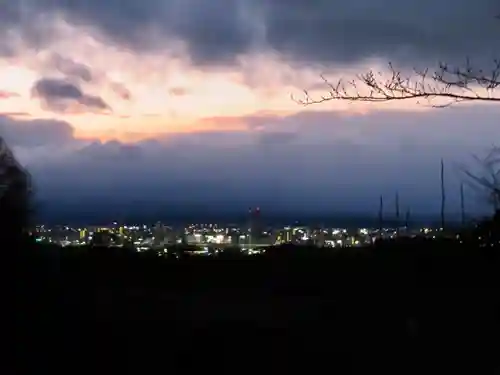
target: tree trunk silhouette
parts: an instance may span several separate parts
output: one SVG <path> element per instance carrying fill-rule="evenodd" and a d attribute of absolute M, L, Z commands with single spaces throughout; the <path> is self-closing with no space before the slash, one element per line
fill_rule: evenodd
<path fill-rule="evenodd" d="M 396 223 L 396 231 L 398 235 L 399 233 L 400 219 L 400 215 L 399 198 L 399 194 L 400 193 L 396 192 L 395 197 L 395 205 Z"/>
<path fill-rule="evenodd" d="M 382 233 L 383 227 L 383 197 L 381 194 L 379 201 L 379 213 L 378 217 L 379 221 L 379 227 L 380 233 Z"/>

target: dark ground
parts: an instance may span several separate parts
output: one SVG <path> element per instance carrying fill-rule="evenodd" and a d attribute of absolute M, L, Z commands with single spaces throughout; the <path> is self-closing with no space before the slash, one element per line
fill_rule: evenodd
<path fill-rule="evenodd" d="M 405 374 L 446 373 L 492 374 L 500 365 L 499 249 L 460 245 L 453 242 L 424 242 L 415 240 L 359 250 L 350 249 L 331 255 L 280 255 L 257 258 L 164 260 L 146 255 L 107 255 L 103 252 L 77 254 L 31 249 L 16 254 L 16 268 L 8 267 L 7 271 L 15 275 L 10 284 L 16 287 L 13 303 L 15 315 L 6 320 L 6 330 L 14 335 L 8 341 L 10 364 L 17 374 L 62 370 L 66 373 L 163 372 L 189 370 L 245 372 L 266 371 L 272 372 L 391 373 Z"/>

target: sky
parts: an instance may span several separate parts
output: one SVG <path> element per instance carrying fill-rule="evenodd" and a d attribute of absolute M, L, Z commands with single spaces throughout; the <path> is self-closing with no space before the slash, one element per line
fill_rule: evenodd
<path fill-rule="evenodd" d="M 351 78 L 370 69 L 386 72 L 388 61 L 405 73 L 415 68 L 434 67 L 441 61 L 459 64 L 469 57 L 477 65 L 487 67 L 493 60 L 500 35 L 500 3 L 492 0 L 307 0 L 73 0 L 0 0 L 0 133 L 33 176 L 38 198 L 48 207 L 113 215 L 117 211 L 153 207 L 232 212 L 246 211 L 249 206 L 261 206 L 264 212 L 322 213 L 341 212 L 376 214 L 380 194 L 384 196 L 389 207 L 397 190 L 402 207 L 423 215 L 440 214 L 440 158 L 445 158 L 449 214 L 459 212 L 459 164 L 470 162 L 472 154 L 483 154 L 500 136 L 500 105 L 462 104 L 441 110 L 413 102 L 381 103 L 351 103 L 338 101 L 303 107 L 290 98 L 300 97 L 303 88 L 318 96 L 325 91 L 320 74 L 332 81 Z M 486 207 L 477 195 L 467 191 L 467 210 L 480 213 Z"/>

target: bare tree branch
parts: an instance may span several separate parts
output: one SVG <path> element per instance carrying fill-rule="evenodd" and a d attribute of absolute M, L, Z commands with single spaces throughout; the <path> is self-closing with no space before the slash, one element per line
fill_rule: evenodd
<path fill-rule="evenodd" d="M 487 72 L 481 69 L 475 69 L 468 58 L 463 67 L 453 67 L 445 63 L 440 63 L 438 69 L 432 72 L 427 69 L 422 72 L 414 68 L 414 75 L 407 76 L 397 70 L 389 62 L 389 73 L 386 79 L 380 71 L 376 73 L 372 70 L 360 75 L 354 80 L 346 82 L 342 80 L 332 83 L 322 75 L 320 77 L 326 87 L 327 93 L 316 98 L 311 95 L 308 90 L 304 90 L 302 99 L 296 99 L 292 94 L 292 99 L 298 103 L 305 106 L 335 100 L 344 100 L 354 102 L 384 102 L 415 99 L 424 99 L 433 107 L 439 108 L 446 107 L 458 102 L 475 101 L 500 102 L 500 98 L 493 95 L 500 84 L 500 60 L 494 60 L 492 70 Z M 445 104 L 435 104 L 434 99 L 446 99 Z"/>
<path fill-rule="evenodd" d="M 459 166 L 459 169 L 465 178 L 465 183 L 479 193 L 485 198 L 495 211 L 500 208 L 500 148 L 496 146 L 492 146 L 490 152 L 483 158 L 473 155 L 473 159 L 479 167 L 479 171 L 477 173 L 473 173 L 470 169 L 463 165 Z"/>

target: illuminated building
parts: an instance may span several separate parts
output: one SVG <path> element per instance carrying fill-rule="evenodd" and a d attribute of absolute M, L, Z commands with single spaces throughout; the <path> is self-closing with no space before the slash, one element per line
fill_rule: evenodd
<path fill-rule="evenodd" d="M 284 242 L 287 243 L 291 243 L 292 241 L 293 231 L 290 227 L 286 227 L 288 228 L 285 228 L 285 235 Z"/>
<path fill-rule="evenodd" d="M 87 237 L 87 231 L 86 229 L 82 229 L 81 231 L 80 229 L 80 240 L 85 240 Z"/>
<path fill-rule="evenodd" d="M 279 245 L 284 243 L 284 232 L 282 231 L 279 231 L 275 232 L 275 237 L 274 241 L 271 242 L 275 244 L 275 245 Z"/>

